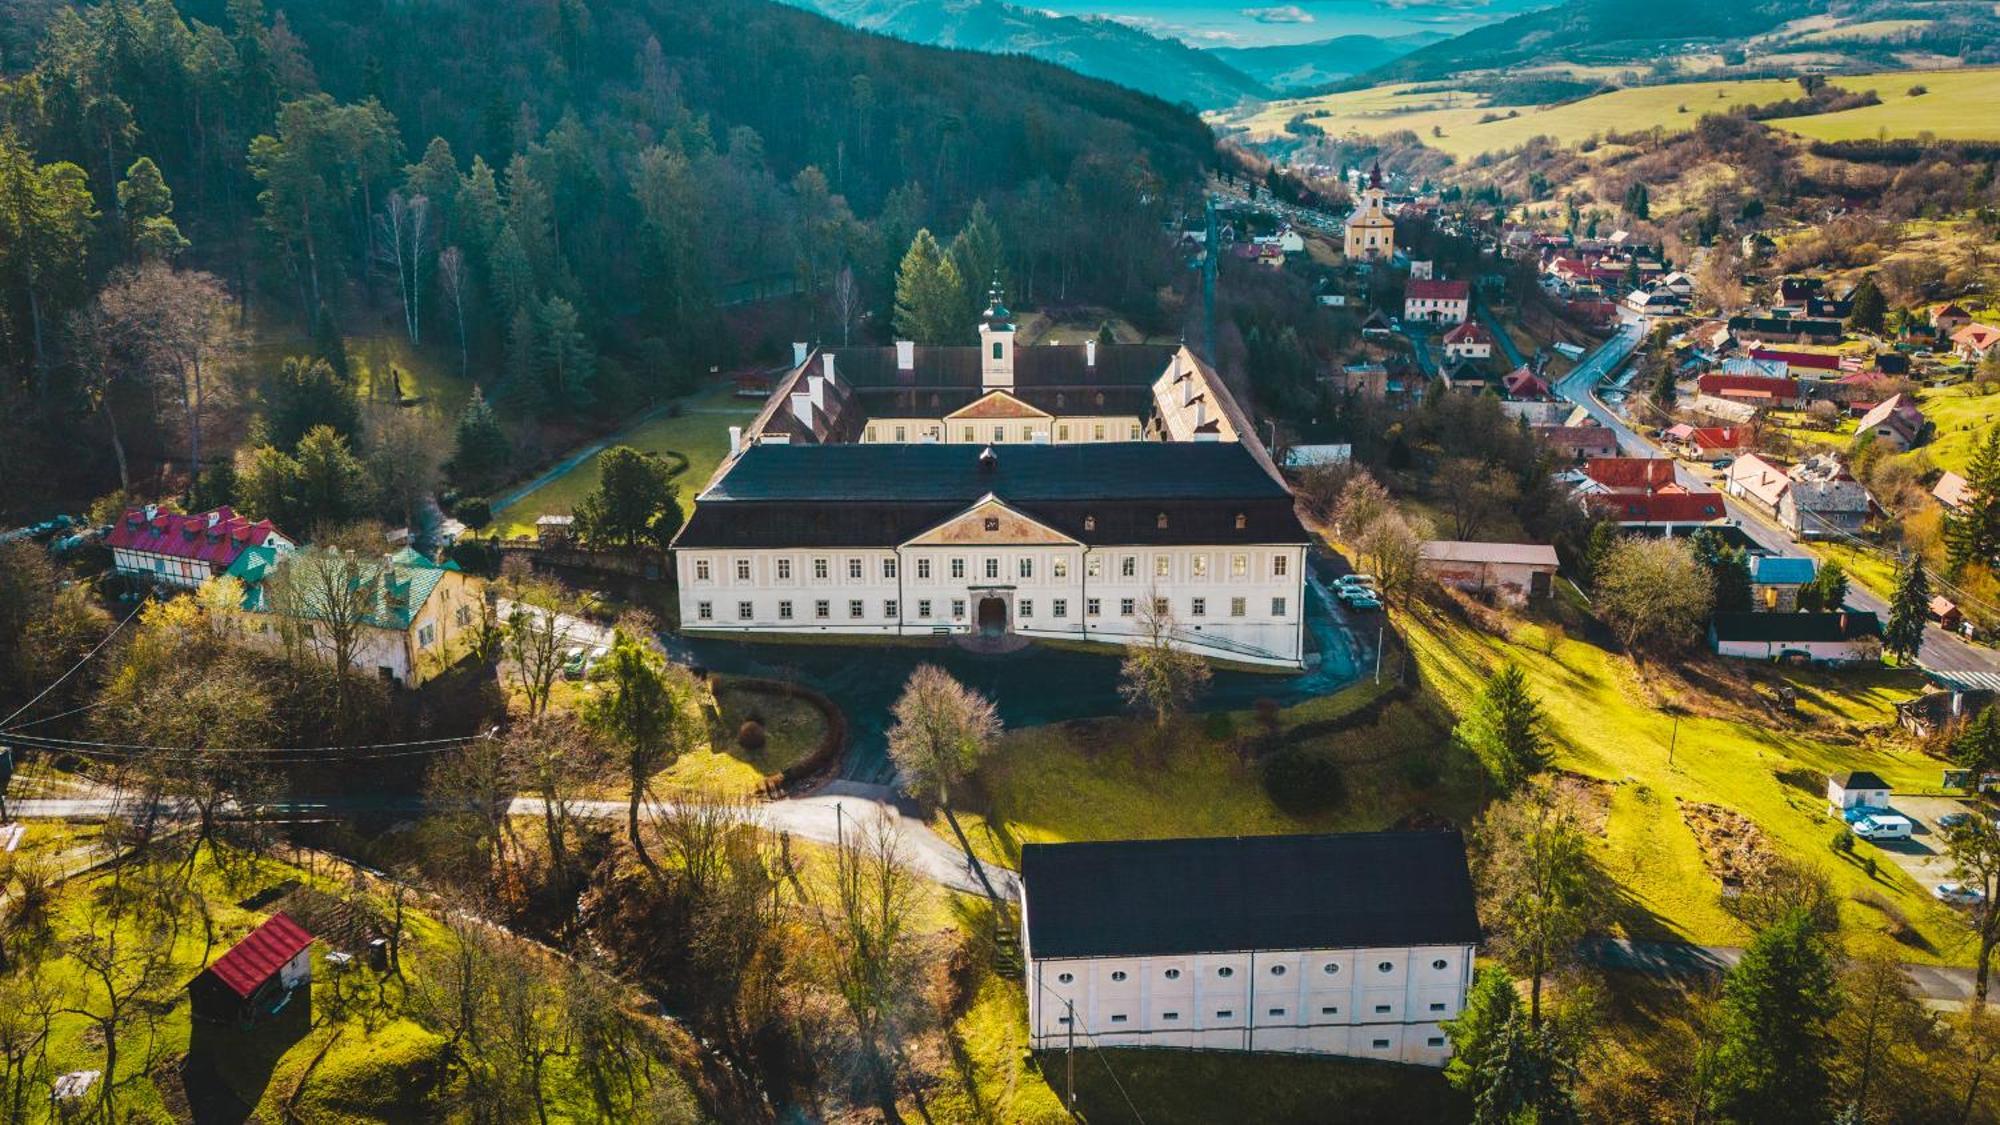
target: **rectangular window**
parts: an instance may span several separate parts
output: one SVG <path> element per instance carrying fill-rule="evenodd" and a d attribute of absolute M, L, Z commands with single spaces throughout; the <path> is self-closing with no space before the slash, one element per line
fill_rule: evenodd
<path fill-rule="evenodd" d="M 1282 1008 L 1269 1008 L 1267 1014 L 1272 1017 L 1283 1017 L 1286 1013 L 1286 1009 Z"/>
<path fill-rule="evenodd" d="M 1101 615 L 1101 599 L 1097 598 L 1090 598 L 1086 600 L 1086 616 L 1095 618 Z"/>
<path fill-rule="evenodd" d="M 455 619 L 457 624 L 462 627 L 470 625 L 472 615 L 470 607 L 462 605 L 457 608 L 455 615 Z"/>
<path fill-rule="evenodd" d="M 1124 598 L 1120 600 L 1120 615 L 1126 617 L 1131 617 L 1135 615 L 1135 599 L 1131 598 Z"/>
<path fill-rule="evenodd" d="M 921 558 L 917 560 L 917 566 L 916 575 L 919 580 L 928 580 L 931 576 L 931 560 L 928 558 Z"/>
<path fill-rule="evenodd" d="M 1281 618 L 1286 616 L 1286 599 L 1281 596 L 1271 598 L 1271 616 Z"/>
<path fill-rule="evenodd" d="M 1161 597 L 1157 597 L 1152 600 L 1153 612 L 1156 617 L 1166 617 L 1170 612 L 1170 607 L 1168 599 Z"/>
<path fill-rule="evenodd" d="M 1179 1018 L 1179 1013 L 1175 1011 L 1168 1011 L 1160 1013 L 1162 1021 L 1177 1021 Z"/>
<path fill-rule="evenodd" d="M 1195 555 L 1192 560 L 1193 575 L 1197 578 L 1206 578 L 1208 573 L 1208 559 L 1206 555 Z"/>
<path fill-rule="evenodd" d="M 817 580 L 826 580 L 829 576 L 829 560 L 823 557 L 814 559 L 813 565 L 814 573 L 813 577 Z"/>
<path fill-rule="evenodd" d="M 1002 443 L 1005 439 L 1005 432 L 1004 427 L 999 426 L 995 426 L 993 430 L 993 443 Z"/>
<path fill-rule="evenodd" d="M 875 428 L 872 425 L 865 428 L 863 438 L 863 442 L 875 442 Z"/>
<path fill-rule="evenodd" d="M 882 560 L 883 579 L 888 580 L 895 580 L 898 575 L 898 567 L 897 558 L 889 557 Z"/>
<path fill-rule="evenodd" d="M 893 621 L 899 616 L 899 605 L 896 599 L 889 599 L 884 601 L 884 613 L 885 617 Z"/>
<path fill-rule="evenodd" d="M 953 620 L 962 620 L 965 615 L 965 610 L 966 604 L 964 599 L 953 599 L 951 603 L 951 612 Z"/>
<path fill-rule="evenodd" d="M 748 582 L 751 578 L 751 564 L 749 559 L 738 559 L 735 563 L 735 572 L 736 580 L 740 582 Z"/>
<path fill-rule="evenodd" d="M 954 579 L 962 579 L 966 576 L 965 559 L 961 558 L 954 558 L 950 560 L 950 576 Z"/>
<path fill-rule="evenodd" d="M 1136 556 L 1124 556 L 1121 561 L 1121 576 L 1125 578 L 1134 578 L 1136 575 Z"/>
<path fill-rule="evenodd" d="M 1156 578 L 1164 578 L 1169 577 L 1171 569 L 1171 561 L 1169 556 L 1160 555 L 1155 557 L 1154 566 L 1154 573 Z"/>
<path fill-rule="evenodd" d="M 1196 617 L 1205 616 L 1205 598 L 1197 597 L 1191 600 L 1191 615 Z"/>
<path fill-rule="evenodd" d="M 1386 1004 L 1378 1004 L 1373 1007 L 1376 1014 L 1387 1014 L 1391 1012 L 1393 1006 Z"/>
<path fill-rule="evenodd" d="M 697 606 L 697 616 L 699 620 L 707 621 L 713 619 L 713 607 L 712 602 L 706 601 L 700 601 Z"/>
<path fill-rule="evenodd" d="M 815 615 L 816 619 L 825 620 L 830 618 L 830 601 L 825 599 L 820 599 L 815 601 Z"/>
<path fill-rule="evenodd" d="M 1441 1012 L 1446 1010 L 1447 1006 L 1444 1002 L 1434 1002 L 1429 1004 L 1429 1011 L 1436 1012 Z"/>
<path fill-rule="evenodd" d="M 1391 1044 L 1389 1039 L 1376 1039 L 1372 1041 L 1373 1049 L 1388 1049 Z"/>
<path fill-rule="evenodd" d="M 776 578 L 780 581 L 789 582 L 792 578 L 792 560 L 788 558 L 780 558 L 775 561 Z"/>
<path fill-rule="evenodd" d="M 848 572 L 851 580 L 858 580 L 863 578 L 863 561 L 859 558 L 850 558 L 848 561 Z"/>
<path fill-rule="evenodd" d="M 1323 1006 L 1320 1010 L 1322 1015 L 1339 1015 L 1339 1008 L 1336 1006 Z"/>
<path fill-rule="evenodd" d="M 1247 599 L 1243 597 L 1231 597 L 1230 602 L 1230 617 L 1245 617 L 1247 609 Z"/>
<path fill-rule="evenodd" d="M 1105 438 L 1105 426 L 1100 423 L 1094 426 L 1093 431 L 1093 438 L 1097 441 L 1103 441 Z"/>
<path fill-rule="evenodd" d="M 970 426 L 963 427 L 963 440 L 968 443 L 976 442 L 976 436 L 974 427 Z"/>
<path fill-rule="evenodd" d="M 1435 1037 L 1427 1037 L 1427 1046 L 1437 1048 L 1445 1046 L 1446 1042 L 1444 1037 Z"/>
<path fill-rule="evenodd" d="M 1068 574 L 1067 558 L 1058 558 L 1052 561 L 1052 577 L 1059 580 L 1066 579 Z"/>
<path fill-rule="evenodd" d="M 1233 1010 L 1229 1010 L 1225 1009 L 1216 1011 L 1216 1018 L 1221 1019 L 1229 1019 L 1233 1018 Z"/>
<path fill-rule="evenodd" d="M 784 600 L 779 602 L 778 613 L 779 619 L 788 621 L 793 619 L 793 602 L 789 600 Z"/>
<path fill-rule="evenodd" d="M 903 443 L 907 440 L 906 433 L 906 427 L 897 425 L 894 429 L 895 439 L 896 443 Z"/>
<path fill-rule="evenodd" d="M 1052 612 L 1054 617 L 1059 618 L 1066 618 L 1067 614 L 1067 599 L 1053 599 L 1052 604 Z"/>
<path fill-rule="evenodd" d="M 434 625 L 427 624 L 420 627 L 418 634 L 419 647 L 429 647 L 435 640 L 435 629 Z"/>
<path fill-rule="evenodd" d="M 985 577 L 989 580 L 997 580 L 999 577 L 999 559 L 990 557 L 984 560 L 984 569 Z"/>
<path fill-rule="evenodd" d="M 739 620 L 746 621 L 752 620 L 754 616 L 754 606 L 752 602 L 748 601 L 740 601 L 738 604 L 738 616 Z"/>
<path fill-rule="evenodd" d="M 1247 555 L 1237 554 L 1231 557 L 1231 575 L 1238 578 L 1245 577 L 1247 573 Z"/>
<path fill-rule="evenodd" d="M 1066 443 L 1069 439 L 1069 428 L 1067 424 L 1061 424 L 1057 426 L 1057 441 Z"/>
<path fill-rule="evenodd" d="M 1138 441 L 1141 435 L 1139 425 L 1133 423 L 1129 428 L 1129 438 L 1133 441 Z"/>
<path fill-rule="evenodd" d="M 1028 618 L 1033 616 L 1034 608 L 1034 602 L 1030 599 L 1022 599 L 1019 603 L 1019 616 L 1023 618 Z"/>
<path fill-rule="evenodd" d="M 920 599 L 918 603 L 918 611 L 917 616 L 921 619 L 927 619 L 931 616 L 932 602 L 928 599 Z"/>
<path fill-rule="evenodd" d="M 861 619 L 864 615 L 864 602 L 859 599 L 854 599 L 849 602 L 850 619 Z"/>
<path fill-rule="evenodd" d="M 1086 576 L 1092 578 L 1100 577 L 1102 573 L 1102 559 L 1094 555 L 1086 559 Z"/>
<path fill-rule="evenodd" d="M 1288 557 L 1283 555 L 1273 556 L 1272 564 L 1274 577 L 1283 577 L 1287 574 L 1288 564 Z"/>
<path fill-rule="evenodd" d="M 1033 562 L 1032 558 L 1024 557 L 1018 560 L 1017 566 L 1018 574 L 1021 579 L 1032 579 L 1033 575 Z"/>
<path fill-rule="evenodd" d="M 706 582 L 711 580 L 711 565 L 708 559 L 697 559 L 695 563 L 695 581 Z"/>

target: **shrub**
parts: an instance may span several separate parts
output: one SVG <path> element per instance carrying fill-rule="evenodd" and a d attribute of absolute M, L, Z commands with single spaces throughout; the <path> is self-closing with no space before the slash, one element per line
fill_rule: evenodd
<path fill-rule="evenodd" d="M 1829 845 L 1836 854 L 1849 855 L 1853 854 L 1855 837 L 1849 828 L 1844 825 L 1836 829 Z"/>
<path fill-rule="evenodd" d="M 1908 88 L 1907 94 L 1911 97 L 1918 97 L 1923 96 L 1928 93 L 1927 85 L 1917 84 Z"/>
<path fill-rule="evenodd" d="M 1284 748 L 1267 758 L 1264 764 L 1262 780 L 1268 796 L 1281 810 L 1296 816 L 1305 816 L 1324 811 L 1340 804 L 1345 798 L 1344 780 L 1339 763 L 1323 749 L 1295 744 Z"/>
<path fill-rule="evenodd" d="M 1212 741 L 1220 743 L 1229 740 L 1234 734 L 1234 722 L 1228 712 L 1210 712 L 1203 720 L 1204 735 Z"/>
<path fill-rule="evenodd" d="M 462 499 L 456 505 L 453 515 L 469 528 L 476 530 L 483 528 L 492 521 L 492 513 L 489 500 L 483 498 L 474 497 Z"/>
<path fill-rule="evenodd" d="M 753 752 L 762 750 L 768 741 L 764 725 L 754 720 L 743 722 L 737 734 L 737 743 L 742 749 Z"/>

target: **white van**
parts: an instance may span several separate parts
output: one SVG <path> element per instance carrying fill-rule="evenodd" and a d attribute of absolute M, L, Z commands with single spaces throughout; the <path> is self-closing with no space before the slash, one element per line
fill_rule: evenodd
<path fill-rule="evenodd" d="M 1913 830 L 1912 822 L 1904 816 L 1890 814 L 1870 814 L 1855 821 L 1851 828 L 1856 836 L 1873 841 L 1911 838 Z"/>

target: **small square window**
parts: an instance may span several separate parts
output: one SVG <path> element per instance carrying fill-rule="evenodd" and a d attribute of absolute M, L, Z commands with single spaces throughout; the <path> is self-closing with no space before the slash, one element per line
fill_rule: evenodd
<path fill-rule="evenodd" d="M 1052 599 L 1052 615 L 1058 619 L 1067 617 L 1067 599 Z"/>
<path fill-rule="evenodd" d="M 748 621 L 754 618 L 754 607 L 752 602 L 748 601 L 740 601 L 738 604 L 738 616 L 739 620 Z"/>
<path fill-rule="evenodd" d="M 1243 513 L 1237 513 L 1234 522 L 1235 529 L 1240 530 L 1246 529 L 1247 525 L 1247 516 Z"/>
<path fill-rule="evenodd" d="M 1019 603 L 1019 616 L 1023 618 L 1033 617 L 1034 603 L 1031 599 L 1022 599 Z"/>
<path fill-rule="evenodd" d="M 1161 597 L 1157 597 L 1152 600 L 1154 616 L 1163 618 L 1169 615 L 1170 609 L 1168 599 Z"/>
<path fill-rule="evenodd" d="M 1086 616 L 1095 618 L 1101 615 L 1101 599 L 1097 598 L 1090 598 L 1086 600 Z"/>
<path fill-rule="evenodd" d="M 780 602 L 778 615 L 780 620 L 792 620 L 794 615 L 793 610 L 793 602 L 786 600 Z"/>
<path fill-rule="evenodd" d="M 1247 599 L 1243 597 L 1231 597 L 1230 602 L 1230 616 L 1239 618 L 1246 616 L 1247 606 Z"/>
<path fill-rule="evenodd" d="M 830 618 L 830 601 L 825 599 L 815 600 L 815 618 L 823 620 Z"/>
<path fill-rule="evenodd" d="M 932 604 L 929 599 L 920 599 L 917 605 L 918 609 L 917 616 L 921 619 L 927 619 L 931 616 Z"/>
<path fill-rule="evenodd" d="M 1286 599 L 1281 596 L 1271 598 L 1271 616 L 1281 618 L 1286 616 L 1287 609 L 1286 604 Z"/>
<path fill-rule="evenodd" d="M 931 573 L 932 567 L 930 558 L 919 558 L 916 564 L 916 575 L 919 580 L 927 580 L 931 578 Z"/>
<path fill-rule="evenodd" d="M 1191 615 L 1197 617 L 1205 615 L 1205 610 L 1206 602 L 1205 598 L 1197 597 L 1191 600 Z"/>
<path fill-rule="evenodd" d="M 1135 615 L 1135 599 L 1131 598 L 1124 598 L 1120 600 L 1120 612 L 1121 616 L 1130 617 Z"/>
<path fill-rule="evenodd" d="M 884 601 L 884 616 L 890 620 L 894 620 L 898 617 L 899 605 L 897 600 L 893 599 L 889 599 Z"/>
<path fill-rule="evenodd" d="M 849 602 L 850 619 L 861 619 L 864 615 L 864 602 L 859 599 L 854 599 Z"/>
<path fill-rule="evenodd" d="M 699 620 L 707 621 L 713 619 L 713 606 L 712 602 L 706 601 L 698 602 L 697 609 L 697 616 Z"/>
<path fill-rule="evenodd" d="M 966 604 L 963 599 L 953 599 L 951 603 L 951 612 L 952 618 L 956 620 L 964 618 Z"/>
<path fill-rule="evenodd" d="M 748 582 L 751 578 L 751 562 L 747 559 L 737 559 L 735 565 L 736 580 L 740 582 Z"/>

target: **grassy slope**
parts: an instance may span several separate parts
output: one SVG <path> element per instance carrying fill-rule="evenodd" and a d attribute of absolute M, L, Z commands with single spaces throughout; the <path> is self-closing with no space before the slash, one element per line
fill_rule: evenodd
<path fill-rule="evenodd" d="M 691 511 L 693 500 L 728 451 L 728 426 L 748 423 L 762 403 L 735 398 L 728 388 L 716 388 L 681 400 L 681 416 L 654 418 L 618 440 L 644 452 L 677 452 L 689 458 L 689 470 L 677 477 L 683 513 Z M 568 474 L 527 495 L 496 519 L 493 529 L 506 536 L 533 535 L 536 517 L 546 514 L 568 514 L 597 485 L 600 474 L 595 456 Z M 496 495 L 511 489 L 499 489 Z"/>
<path fill-rule="evenodd" d="M 1944 387 L 1928 387 L 1918 392 L 1924 411 L 1935 427 L 1934 438 L 1919 451 L 1939 468 L 1965 473 L 1979 444 L 1983 442 L 1987 432 L 2000 418 L 2000 392 L 1979 394 L 1970 383 Z"/>
<path fill-rule="evenodd" d="M 1950 913 L 1884 858 L 1872 879 L 1855 863 L 1836 859 L 1827 846 L 1834 825 L 1824 814 L 1824 776 L 1842 769 L 1873 769 L 1901 790 L 1936 786 L 1940 765 L 1884 733 L 1893 730 L 1893 703 L 1914 693 L 1913 678 L 1894 672 L 1784 672 L 1783 679 L 1798 689 L 1803 723 L 1780 721 L 1748 710 L 1738 688 L 1687 694 L 1678 702 L 1696 711 L 1679 721 L 1644 700 L 1649 691 L 1625 660 L 1586 642 L 1536 627 L 1518 628 L 1511 639 L 1497 638 L 1432 613 L 1404 622 L 1429 688 L 1460 709 L 1476 695 L 1489 669 L 1509 660 L 1519 664 L 1549 712 L 1558 747 L 1557 766 L 1610 784 L 1610 809 L 1599 859 L 1622 893 L 1619 929 L 1632 936 L 1738 945 L 1745 934 L 1721 909 L 1718 883 L 1705 872 L 1696 839 L 1677 809 L 1676 799 L 1718 804 L 1751 818 L 1775 848 L 1826 869 L 1843 899 L 1865 891 L 1881 895 L 1910 917 L 1924 944 L 1900 948 L 1905 959 L 1961 963 L 1970 958 Z M 1850 937 L 1871 940 L 1884 930 L 1882 915 L 1847 900 L 1842 909 Z M 1775 683 L 1777 670 L 1757 667 L 1761 679 Z"/>
<path fill-rule="evenodd" d="M 1253 140 L 1280 136 L 1288 119 L 1301 113 L 1333 135 L 1354 131 L 1369 136 L 1404 129 L 1414 130 L 1425 144 L 1461 158 L 1514 147 L 1539 134 L 1572 144 L 1592 135 L 1657 127 L 1674 132 L 1690 129 L 1702 114 L 1800 96 L 1797 82 L 1781 79 L 1685 83 L 1624 89 L 1562 105 L 1519 108 L 1520 116 L 1480 124 L 1480 117 L 1510 110 L 1484 107 L 1478 94 L 1401 84 L 1311 98 L 1271 102 L 1242 117 L 1219 116 L 1220 122 L 1248 128 Z M 1831 78 L 1834 84 L 1853 91 L 1876 89 L 1884 104 L 1837 113 L 1772 122 L 1773 126 L 1813 139 L 1852 139 L 1932 133 L 1944 139 L 2000 139 L 2000 68 L 1935 72 L 1888 72 Z M 1905 92 L 1919 83 L 1930 93 L 1913 99 Z M 1443 128 L 1443 136 L 1432 136 L 1433 127 Z M 1312 116 L 1330 110 L 1331 117 Z"/>

